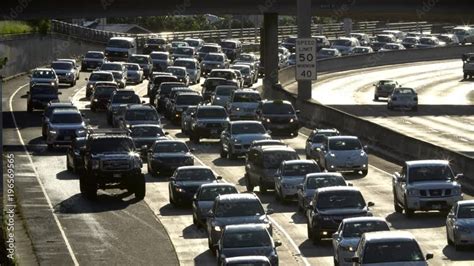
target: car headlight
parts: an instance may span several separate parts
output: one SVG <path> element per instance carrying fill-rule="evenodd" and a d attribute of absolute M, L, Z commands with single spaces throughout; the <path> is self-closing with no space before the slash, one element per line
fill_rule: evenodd
<path fill-rule="evenodd" d="M 219 64 L 217 64 L 216 67 L 219 68 L 222 66 Z"/>
<path fill-rule="evenodd" d="M 85 135 L 86 131 L 83 129 L 78 129 L 77 131 L 76 129 L 76 134 L 77 136 L 81 136 Z"/>
<path fill-rule="evenodd" d="M 203 62 L 202 67 L 205 67 L 207 65 L 204 63 Z"/>
<path fill-rule="evenodd" d="M 204 127 L 205 125 L 205 123 L 203 122 L 198 122 L 195 124 L 199 127 Z"/>
<path fill-rule="evenodd" d="M 49 133 L 53 135 L 56 135 L 57 133 L 57 131 L 55 130 L 49 130 Z"/>
<path fill-rule="evenodd" d="M 239 143 L 242 141 L 240 139 L 236 139 L 234 138 L 230 140 L 234 143 Z"/>
<path fill-rule="evenodd" d="M 325 216 L 323 216 L 321 217 L 323 221 L 330 221 L 331 219 L 332 218 Z"/>
<path fill-rule="evenodd" d="M 219 232 L 221 231 L 221 227 L 217 225 L 214 226 L 214 231 Z"/>
<path fill-rule="evenodd" d="M 361 157 L 365 157 L 366 155 L 366 153 L 362 150 L 360 154 Z"/>
<path fill-rule="evenodd" d="M 266 118 L 265 121 L 269 123 L 272 121 L 268 118 Z"/>
<path fill-rule="evenodd" d="M 98 160 L 93 160 L 92 159 L 91 164 L 92 169 L 99 169 L 100 163 Z"/>
<path fill-rule="evenodd" d="M 94 102 L 98 102 L 98 99 L 94 98 L 96 99 L 93 99 Z"/>
<path fill-rule="evenodd" d="M 456 227 L 457 231 L 465 233 L 470 233 L 471 231 L 469 228 L 462 226 L 457 225 Z"/>
<path fill-rule="evenodd" d="M 340 246 L 342 250 L 352 252 L 356 251 L 355 250 L 355 248 L 351 246 Z"/>
<path fill-rule="evenodd" d="M 51 81 L 51 85 L 53 85 L 53 86 L 57 84 L 53 81 L 52 83 Z"/>
<path fill-rule="evenodd" d="M 410 196 L 419 196 L 419 190 L 414 189 L 410 189 L 408 190 L 407 191 L 407 195 Z"/>
<path fill-rule="evenodd" d="M 93 88 L 93 84 L 89 84 L 88 86 L 89 88 Z"/>
<path fill-rule="evenodd" d="M 186 164 L 187 163 L 193 164 L 194 163 L 194 159 L 191 155 L 189 158 L 188 156 L 185 160 Z"/>
<path fill-rule="evenodd" d="M 184 189 L 179 187 L 175 187 L 175 189 L 177 192 L 181 192 L 182 193 L 186 191 Z"/>
<path fill-rule="evenodd" d="M 295 121 L 292 117 L 289 122 L 292 123 Z"/>
<path fill-rule="evenodd" d="M 335 158 L 336 156 L 336 154 L 335 154 L 331 152 L 332 153 L 329 153 L 330 156 Z"/>

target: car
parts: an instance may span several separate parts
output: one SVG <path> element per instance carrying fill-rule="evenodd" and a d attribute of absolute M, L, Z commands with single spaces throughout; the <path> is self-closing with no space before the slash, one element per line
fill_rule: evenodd
<path fill-rule="evenodd" d="M 211 209 L 214 203 L 215 198 L 220 195 L 233 194 L 239 193 L 235 185 L 228 183 L 212 183 L 208 184 L 204 184 L 199 187 L 196 193 L 193 198 L 192 206 L 193 212 L 193 223 L 196 227 L 200 228 L 205 227 L 208 213 Z"/>
<path fill-rule="evenodd" d="M 337 171 L 342 172 L 352 172 L 358 175 L 361 171 L 361 176 L 364 177 L 368 174 L 368 162 L 367 147 L 362 145 L 358 137 L 354 136 L 327 136 L 325 139 L 322 147 L 318 150 L 319 154 L 319 163 L 322 168 L 328 171 L 333 172 Z"/>
<path fill-rule="evenodd" d="M 302 184 L 297 186 L 298 211 L 305 213 L 308 208 L 309 204 L 312 200 L 317 189 L 326 187 L 339 186 L 350 186 L 351 184 L 346 181 L 343 176 L 339 173 L 322 172 L 320 173 L 315 173 L 307 174 L 304 178 Z"/>
<path fill-rule="evenodd" d="M 356 38 L 359 42 L 361 46 L 369 46 L 371 42 L 370 39 L 369 35 L 365 33 L 352 33 L 351 32 L 350 37 Z"/>
<path fill-rule="evenodd" d="M 259 60 L 255 54 L 251 53 L 241 53 L 233 62 L 234 65 L 248 65 L 251 69 L 252 74 L 253 72 L 253 81 L 255 84 L 258 80 L 259 72 L 259 67 L 260 63 Z"/>
<path fill-rule="evenodd" d="M 185 67 L 178 66 L 174 65 L 175 66 L 168 66 L 165 71 L 170 73 L 174 76 L 176 76 L 178 80 L 177 81 L 185 84 L 185 86 L 188 86 L 190 82 L 190 78 Z"/>
<path fill-rule="evenodd" d="M 185 84 L 181 82 L 176 81 L 172 81 L 170 82 L 162 82 L 159 86 L 154 88 L 153 91 L 154 96 L 150 94 L 150 103 L 154 105 L 160 113 L 165 111 L 166 103 L 168 99 L 173 88 L 185 87 Z M 153 96 L 153 100 L 152 102 L 152 98 Z"/>
<path fill-rule="evenodd" d="M 120 188 L 126 188 L 130 193 L 134 193 L 137 200 L 142 200 L 146 193 L 145 178 L 141 171 L 143 164 L 139 154 L 135 152 L 135 147 L 132 139 L 129 135 L 127 131 L 112 129 L 93 129 L 88 132 L 84 149 L 81 150 L 81 155 L 83 159 L 85 170 L 80 176 L 79 182 L 81 194 L 88 199 L 96 199 L 98 188 L 104 189 L 109 188 L 113 185 Z"/>
<path fill-rule="evenodd" d="M 351 54 L 354 55 L 366 54 L 373 53 L 373 49 L 369 46 L 357 46 L 352 49 Z"/>
<path fill-rule="evenodd" d="M 113 119 L 116 114 L 117 114 L 119 107 L 119 106 L 123 105 L 134 104 L 139 104 L 140 102 L 140 98 L 139 96 L 135 94 L 134 90 L 130 89 L 124 89 L 122 90 L 118 90 L 116 91 L 111 95 L 109 105 L 108 103 L 107 108 L 106 115 L 108 124 L 111 125 L 113 124 Z"/>
<path fill-rule="evenodd" d="M 127 79 L 126 77 L 126 73 L 124 74 L 123 72 L 119 71 L 109 71 L 113 74 L 115 82 L 117 83 L 118 87 L 122 89 L 125 88 Z"/>
<path fill-rule="evenodd" d="M 143 51 L 145 54 L 149 54 L 156 51 L 166 52 L 169 50 L 170 46 L 166 38 L 162 37 L 153 36 L 145 40 L 145 45 L 144 43 Z"/>
<path fill-rule="evenodd" d="M 109 61 L 128 61 L 130 55 L 137 53 L 137 42 L 135 37 L 129 37 L 120 36 L 116 37 L 111 37 L 108 41 L 105 48 L 105 54 Z"/>
<path fill-rule="evenodd" d="M 448 212 L 454 204 L 463 198 L 461 186 L 456 180 L 462 176 L 462 174 L 455 175 L 448 161 L 442 160 L 418 160 L 414 161 L 406 161 L 403 165 L 400 172 L 396 172 L 392 177 L 393 204 L 396 212 L 401 214 L 404 210 L 406 217 L 412 217 L 415 211 L 421 211 L 438 210 L 442 212 Z"/>
<path fill-rule="evenodd" d="M 241 73 L 243 81 L 242 87 L 246 86 L 247 87 L 252 87 L 254 83 L 255 76 L 254 73 L 249 65 L 241 64 L 235 64 L 231 66 L 230 69 L 234 69 L 239 71 Z"/>
<path fill-rule="evenodd" d="M 47 126 L 48 122 L 50 119 L 52 114 L 55 109 L 68 109 L 77 110 L 79 109 L 70 102 L 49 102 L 45 107 L 42 117 L 42 135 L 43 139 L 45 139 L 47 134 Z"/>
<path fill-rule="evenodd" d="M 462 55 L 463 67 L 463 79 L 466 80 L 469 78 L 473 78 L 474 76 L 474 53 L 467 53 Z"/>
<path fill-rule="evenodd" d="M 406 49 L 402 44 L 398 43 L 386 43 L 382 48 L 378 50 L 378 52 L 395 51 L 404 50 Z"/>
<path fill-rule="evenodd" d="M 184 87 L 173 87 L 169 95 L 165 100 L 164 106 L 164 116 L 168 119 L 172 119 L 171 114 L 174 104 L 175 106 L 176 98 L 177 96 L 182 93 L 187 93 L 192 94 L 199 95 L 199 92 L 195 91 L 193 89 L 184 86 Z M 193 105 L 197 105 L 197 102 L 196 104 Z"/>
<path fill-rule="evenodd" d="M 316 59 L 325 59 L 337 57 L 341 57 L 342 55 L 338 49 L 332 48 L 322 48 L 317 54 Z"/>
<path fill-rule="evenodd" d="M 249 150 L 247 154 L 245 165 L 245 173 L 244 177 L 246 185 L 247 191 L 253 192 L 255 186 L 259 186 L 260 192 L 265 193 L 269 189 L 273 189 L 275 186 L 275 179 L 274 181 L 275 174 L 283 161 L 288 160 L 296 160 L 300 159 L 298 155 L 294 149 L 287 146 L 278 145 L 276 146 L 258 146 Z"/>
<path fill-rule="evenodd" d="M 66 152 L 66 167 L 68 171 L 75 173 L 82 174 L 82 171 L 84 171 L 84 163 L 82 158 L 80 152 L 85 146 L 86 138 L 84 137 L 77 137 L 72 140 L 72 141 Z"/>
<path fill-rule="evenodd" d="M 434 254 L 428 252 L 425 257 L 422 252 L 418 243 L 413 235 L 406 231 L 380 231 L 378 232 L 370 232 L 363 234 L 355 252 L 354 257 L 350 258 L 353 265 L 409 265 L 424 266 L 428 265 L 427 260 L 432 259 Z"/>
<path fill-rule="evenodd" d="M 200 105 L 195 112 L 191 122 L 191 129 L 189 133 L 190 140 L 196 143 L 199 143 L 201 138 L 219 138 L 223 130 L 228 126 L 229 120 L 226 110 L 220 106 L 206 106 Z"/>
<path fill-rule="evenodd" d="M 330 48 L 331 44 L 327 37 L 325 36 L 320 35 L 318 36 L 312 36 L 312 38 L 316 39 L 316 50 L 319 51 L 323 48 Z"/>
<path fill-rule="evenodd" d="M 238 40 L 223 40 L 220 44 L 224 53 L 226 54 L 227 58 L 229 58 L 231 61 L 235 59 L 242 51 L 242 43 Z"/>
<path fill-rule="evenodd" d="M 54 61 L 51 63 L 51 67 L 55 72 L 58 78 L 58 84 L 61 83 L 68 83 L 71 87 L 75 86 L 77 78 L 77 71 L 74 64 L 72 62 L 64 61 Z"/>
<path fill-rule="evenodd" d="M 402 30 L 398 30 L 386 29 L 388 30 L 384 30 L 380 33 L 383 34 L 390 34 L 394 36 L 396 38 L 397 42 L 400 40 L 401 40 L 406 36 L 405 32 L 401 31 Z"/>
<path fill-rule="evenodd" d="M 142 159 L 147 161 L 147 153 L 149 148 L 158 140 L 163 140 L 163 139 L 167 140 L 166 135 L 168 135 L 168 131 L 166 133 L 160 125 L 152 124 L 139 124 L 137 125 L 131 125 L 129 129 L 129 133 L 133 140 L 136 149 L 141 151 Z"/>
<path fill-rule="evenodd" d="M 376 52 L 382 48 L 386 43 L 397 43 L 397 38 L 392 34 L 378 34 L 377 36 L 376 34 L 375 40 L 371 44 L 372 49 Z"/>
<path fill-rule="evenodd" d="M 77 60 L 73 58 L 60 58 L 55 61 L 64 62 L 69 62 L 73 64 L 75 76 L 77 81 L 80 77 L 80 70 L 81 72 L 80 66 Z"/>
<path fill-rule="evenodd" d="M 212 169 L 206 166 L 179 166 L 174 172 L 170 179 L 168 187 L 169 193 L 169 200 L 170 204 L 174 206 L 187 204 L 191 203 L 195 193 L 201 185 L 209 183 L 216 183 L 223 178 L 216 175 L 212 170 Z"/>
<path fill-rule="evenodd" d="M 120 72 L 125 76 L 126 76 L 126 72 L 125 63 L 123 62 L 105 62 L 101 65 L 100 70 L 101 71 L 116 71 Z"/>
<path fill-rule="evenodd" d="M 231 95 L 234 91 L 238 89 L 239 88 L 231 85 L 220 85 L 216 87 L 215 92 L 212 96 L 211 99 L 211 104 L 214 105 L 223 106 L 221 107 L 226 107 Z"/>
<path fill-rule="evenodd" d="M 62 93 L 58 91 L 57 87 L 49 83 L 45 84 L 37 83 L 31 86 L 27 94 L 27 112 L 33 112 L 34 109 L 45 109 L 50 102 L 59 102 L 58 95 Z"/>
<path fill-rule="evenodd" d="M 114 76 L 111 72 L 107 71 L 93 71 L 89 77 L 84 79 L 87 81 L 86 88 L 86 98 L 89 98 L 92 94 L 95 87 L 95 83 L 103 81 L 110 82 L 115 82 L 115 80 Z"/>
<path fill-rule="evenodd" d="M 280 140 L 276 139 L 267 139 L 263 140 L 253 140 L 251 144 L 249 150 L 257 147 L 270 146 L 275 146 L 273 145 L 280 146 L 287 146 L 287 144 L 286 144 Z"/>
<path fill-rule="evenodd" d="M 387 109 L 390 110 L 397 108 L 404 109 L 410 109 L 414 111 L 418 111 L 418 95 L 416 91 L 412 88 L 403 87 L 399 87 L 394 89 L 390 95 L 389 95 L 387 103 Z"/>
<path fill-rule="evenodd" d="M 374 100 L 377 101 L 381 97 L 385 97 L 385 98 L 389 97 L 392 93 L 394 89 L 400 86 L 398 82 L 394 80 L 380 80 L 372 85 L 375 87 L 374 94 Z"/>
<path fill-rule="evenodd" d="M 299 110 L 295 110 L 293 106 L 289 101 L 283 100 L 268 100 L 260 102 L 256 111 L 257 120 L 261 121 L 267 130 L 271 130 L 272 134 L 277 133 L 285 133 L 290 135 L 294 137 L 298 136 L 298 133 L 300 126 L 299 120 L 297 114 L 299 114 Z"/>
<path fill-rule="evenodd" d="M 196 58 L 196 51 L 194 47 L 188 46 L 183 46 L 181 47 L 176 47 L 173 51 L 172 55 L 172 59 L 175 60 L 179 58 Z"/>
<path fill-rule="evenodd" d="M 233 81 L 235 81 L 237 85 L 237 87 L 242 88 L 244 84 L 244 81 L 243 76 L 240 70 L 231 68 L 228 69 L 232 71 L 235 73 L 236 77 L 237 78 Z"/>
<path fill-rule="evenodd" d="M 293 53 L 296 51 L 296 43 L 297 37 L 295 36 L 288 36 L 281 42 L 280 46 L 284 47 L 289 50 L 292 54 Z"/>
<path fill-rule="evenodd" d="M 235 84 L 235 82 L 229 81 L 224 78 L 207 78 L 203 84 L 201 85 L 202 87 L 201 95 L 202 94 L 205 101 L 210 101 L 214 93 L 217 86 L 222 85 L 231 85 Z"/>
<path fill-rule="evenodd" d="M 287 63 L 288 66 L 292 66 L 296 65 L 296 53 L 292 53 L 288 58 Z"/>
<path fill-rule="evenodd" d="M 358 40 L 357 38 L 351 37 L 339 37 L 339 38 L 333 41 L 331 45 L 331 48 L 339 50 L 342 56 L 343 55 L 347 55 L 351 54 L 353 48 L 361 45 Z"/>
<path fill-rule="evenodd" d="M 171 103 L 170 102 L 169 118 L 172 122 L 173 123 L 179 123 L 181 119 L 182 115 L 183 112 L 190 106 L 195 106 L 200 104 L 204 101 L 203 100 L 202 96 L 198 93 L 194 91 L 192 92 L 185 91 L 183 92 L 178 92 Z"/>
<path fill-rule="evenodd" d="M 225 69 L 229 67 L 229 61 L 224 53 L 208 53 L 203 59 L 201 63 L 201 69 L 204 76 L 206 76 L 214 69 Z"/>
<path fill-rule="evenodd" d="M 275 174 L 274 180 L 275 184 L 275 197 L 277 201 L 284 202 L 288 199 L 292 199 L 297 198 L 297 188 L 302 185 L 304 180 L 307 175 L 314 173 L 320 173 L 321 170 L 317 163 L 313 160 L 287 160 L 282 162 L 281 162 L 280 166 Z"/>
<path fill-rule="evenodd" d="M 86 71 L 89 69 L 93 69 L 95 70 L 101 67 L 102 64 L 107 60 L 103 51 L 89 51 L 82 57 L 81 64 L 81 69 L 82 71 Z"/>
<path fill-rule="evenodd" d="M 124 119 L 125 113 L 127 109 L 129 104 L 120 104 L 116 107 L 118 108 L 113 112 L 111 125 L 115 128 L 119 128 L 121 124 L 123 119 Z"/>
<path fill-rule="evenodd" d="M 54 69 L 50 68 L 37 68 L 33 70 L 29 76 L 30 78 L 29 86 L 30 88 L 36 84 L 40 83 L 43 84 L 47 84 L 53 86 L 57 88 L 59 84 L 59 80 L 58 77 L 55 72 Z"/>
<path fill-rule="evenodd" d="M 188 45 L 189 44 L 183 41 L 172 41 L 171 44 L 170 52 L 173 53 L 175 52 L 177 48 L 182 47 L 190 46 Z"/>
<path fill-rule="evenodd" d="M 261 101 L 261 97 L 259 92 L 255 90 L 245 89 L 239 89 L 234 91 L 231 95 L 229 100 L 226 106 L 229 116 L 231 120 L 246 120 L 244 119 L 254 120 L 258 118 L 257 113 L 258 108 Z"/>
<path fill-rule="evenodd" d="M 278 47 L 279 65 L 278 64 L 279 68 L 281 68 L 287 66 L 287 62 L 288 58 L 291 54 L 291 52 L 286 48 L 281 46 L 279 47 Z"/>
<path fill-rule="evenodd" d="M 453 46 L 460 45 L 460 40 L 459 42 L 458 37 L 454 34 L 438 34 L 440 35 L 436 35 L 436 36 L 438 39 L 446 44 L 446 46 Z"/>
<path fill-rule="evenodd" d="M 229 225 L 224 228 L 221 238 L 216 246 L 217 260 L 217 265 L 221 265 L 225 259 L 233 257 L 246 256 L 258 254 L 261 254 L 267 257 L 270 262 L 270 265 L 275 266 L 279 266 L 279 260 L 276 248 L 282 244 L 278 241 L 273 241 L 273 239 L 265 226 L 261 224 L 246 224 L 244 225 Z"/>
<path fill-rule="evenodd" d="M 153 76 L 151 81 L 150 83 L 149 81 L 147 94 L 149 98 L 149 101 L 152 105 L 163 90 L 163 92 L 170 90 L 172 86 L 164 86 L 162 91 L 161 88 L 161 84 L 164 83 L 168 83 L 168 84 L 172 82 L 176 84 L 177 83 L 181 84 L 181 86 L 185 85 L 184 83 L 180 82 L 179 83 L 178 77 L 175 76 L 170 73 L 167 75 L 163 75 Z M 159 111 L 163 111 L 162 106 L 158 103 L 157 107 Z"/>
<path fill-rule="evenodd" d="M 234 266 L 241 265 L 254 265 L 267 266 L 271 266 L 270 260 L 265 256 L 238 256 L 236 257 L 231 257 L 223 259 L 221 266 L 222 265 L 230 266 L 232 265 L 236 265 Z"/>
<path fill-rule="evenodd" d="M 446 235 L 448 244 L 454 246 L 456 250 L 460 250 L 462 246 L 470 245 L 474 245 L 474 200 L 462 200 L 455 203 L 451 210 L 448 214 L 446 221 Z"/>
<path fill-rule="evenodd" d="M 153 176 L 156 176 L 158 172 L 161 175 L 169 174 L 173 173 L 176 169 L 182 166 L 190 166 L 194 165 L 194 156 L 190 153 L 195 149 L 190 149 L 184 141 L 176 140 L 170 140 L 165 138 L 161 138 L 155 141 L 149 148 L 146 155 L 148 163 L 147 165 L 148 173 Z"/>
<path fill-rule="evenodd" d="M 105 84 L 103 85 L 96 85 L 96 86 L 91 97 L 90 104 L 90 108 L 92 112 L 96 112 L 98 110 L 106 110 L 109 103 L 110 103 L 112 95 L 117 91 L 117 86 L 115 85 L 109 85 Z"/>
<path fill-rule="evenodd" d="M 162 51 L 159 52 L 155 51 L 150 53 L 150 57 L 152 61 L 153 65 L 153 71 L 164 71 L 168 66 L 173 65 L 173 62 L 169 53 L 170 52 Z"/>
<path fill-rule="evenodd" d="M 343 219 L 337 231 L 332 236 L 332 243 L 334 254 L 334 265 L 353 265 L 351 260 L 360 241 L 362 234 L 370 232 L 390 231 L 389 225 L 385 219 L 380 217 L 357 217 L 353 218 L 347 218 Z"/>
<path fill-rule="evenodd" d="M 199 38 L 188 37 L 184 39 L 184 43 L 185 41 L 188 45 L 189 46 L 195 48 L 197 50 L 198 50 L 205 44 L 204 40 L 203 40 Z"/>
<path fill-rule="evenodd" d="M 189 135 L 191 128 L 192 117 L 195 112 L 196 112 L 197 108 L 197 106 L 188 106 L 188 108 L 184 111 L 181 114 L 181 132 L 186 135 Z"/>
<path fill-rule="evenodd" d="M 225 228 L 230 225 L 253 224 L 262 224 L 269 232 L 271 236 L 273 233 L 273 227 L 272 223 L 269 219 L 268 215 L 273 213 L 272 209 L 265 210 L 259 198 L 254 193 L 242 193 L 238 194 L 232 194 L 220 195 L 215 198 L 212 208 L 207 214 L 206 227 L 208 235 L 208 245 L 210 250 L 214 253 L 216 252 L 216 245 L 220 239 Z"/>
<path fill-rule="evenodd" d="M 54 146 L 59 145 L 70 145 L 72 141 L 75 137 L 81 137 L 85 136 L 86 132 L 86 125 L 79 110 L 69 109 L 55 109 L 52 113 L 50 118 L 47 123 L 46 128 L 46 141 L 48 150 L 52 150 Z"/>
<path fill-rule="evenodd" d="M 205 56 L 209 53 L 223 53 L 222 49 L 220 45 L 215 43 L 205 43 L 198 51 L 198 60 L 201 61 L 202 61 Z"/>
<path fill-rule="evenodd" d="M 324 141 L 325 137 L 330 136 L 336 136 L 340 135 L 340 133 L 337 129 L 333 128 L 331 129 L 327 128 L 327 129 L 322 128 L 320 129 L 315 129 L 311 132 L 306 141 L 305 150 L 306 159 L 312 159 L 319 163 L 319 153 L 318 149 L 321 149 L 324 144 Z"/>
<path fill-rule="evenodd" d="M 316 190 L 312 200 L 309 204 L 306 211 L 308 239 L 312 241 L 315 244 L 319 244 L 322 238 L 331 238 L 332 234 L 336 232 L 344 218 L 368 216 L 373 216 L 368 207 L 374 206 L 374 203 L 370 202 L 366 203 L 360 191 L 356 188 L 347 186 L 336 186 L 332 187 L 328 187 L 320 188 Z"/>
<path fill-rule="evenodd" d="M 415 47 L 420 48 L 430 48 L 441 47 L 446 46 L 446 43 L 439 40 L 437 37 L 433 36 L 426 36 L 420 38 L 420 43 Z"/>
<path fill-rule="evenodd" d="M 245 155 L 249 149 L 252 142 L 256 140 L 260 140 L 271 139 L 271 137 L 266 131 L 264 127 L 261 122 L 255 121 L 230 121 L 227 126 L 222 132 L 220 138 L 221 146 L 220 153 L 220 157 L 223 158 L 229 157 L 229 159 L 235 159 L 239 156 Z"/>
<path fill-rule="evenodd" d="M 124 129 L 129 129 L 133 125 L 146 124 L 150 124 L 161 125 L 161 120 L 159 115 L 154 107 L 148 104 L 129 104 L 126 109 L 123 119 L 121 119 L 118 126 Z"/>
<path fill-rule="evenodd" d="M 175 66 L 181 67 L 185 67 L 186 69 L 187 75 L 188 73 L 190 83 L 196 84 L 200 83 L 201 75 L 201 69 L 200 64 L 197 59 L 189 58 L 179 58 L 175 60 L 174 65 Z"/>
<path fill-rule="evenodd" d="M 128 61 L 130 63 L 134 63 L 139 64 L 143 71 L 143 74 L 145 78 L 147 78 L 151 75 L 153 67 L 153 63 L 151 58 L 150 55 L 146 54 L 131 54 Z"/>
<path fill-rule="evenodd" d="M 144 75 L 143 70 L 140 66 L 139 64 L 133 63 L 127 63 L 126 62 L 125 67 L 127 71 L 126 75 L 127 79 L 126 80 L 126 84 L 134 83 L 135 84 L 142 83 L 144 79 Z"/>
<path fill-rule="evenodd" d="M 453 28 L 453 32 L 456 36 L 461 44 L 472 43 L 474 43 L 474 29 L 473 27 L 462 25 L 464 26 L 458 26 Z"/>
<path fill-rule="evenodd" d="M 406 49 L 415 48 L 420 44 L 420 37 L 408 36 L 403 39 L 401 43 Z"/>

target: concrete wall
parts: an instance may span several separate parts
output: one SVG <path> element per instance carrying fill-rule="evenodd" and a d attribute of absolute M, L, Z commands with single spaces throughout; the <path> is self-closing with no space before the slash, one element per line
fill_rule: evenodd
<path fill-rule="evenodd" d="M 57 58 L 65 58 L 78 57 L 89 50 L 104 50 L 104 45 L 79 40 L 62 35 L 56 34 L 41 35 L 37 34 L 28 34 L 24 35 L 17 35 L 0 38 L 0 57 L 8 57 L 8 62 L 0 71 L 0 76 L 6 78 L 24 72 L 26 72 L 36 67 L 47 65 Z"/>

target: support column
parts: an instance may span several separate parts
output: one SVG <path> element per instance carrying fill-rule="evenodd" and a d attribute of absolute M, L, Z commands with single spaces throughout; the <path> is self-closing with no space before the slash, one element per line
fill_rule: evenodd
<path fill-rule="evenodd" d="M 264 72 L 265 78 L 264 76 L 263 82 L 264 92 L 270 91 L 274 85 L 278 83 L 278 13 L 265 13 L 264 15 L 263 40 L 260 45 L 263 45 L 263 55 Z"/>
<path fill-rule="evenodd" d="M 298 34 L 298 38 L 307 38 L 311 37 L 311 0 L 297 0 L 297 20 Z M 302 100 L 306 100 L 311 98 L 311 85 L 312 81 L 308 80 L 298 81 L 298 99 Z"/>

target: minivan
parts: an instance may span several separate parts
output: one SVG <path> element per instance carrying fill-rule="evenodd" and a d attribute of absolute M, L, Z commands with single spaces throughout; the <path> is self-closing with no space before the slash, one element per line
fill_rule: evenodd
<path fill-rule="evenodd" d="M 105 49 L 105 55 L 109 61 L 128 61 L 129 57 L 133 54 L 137 54 L 137 44 L 135 38 L 129 37 L 111 37 L 108 42 Z"/>

